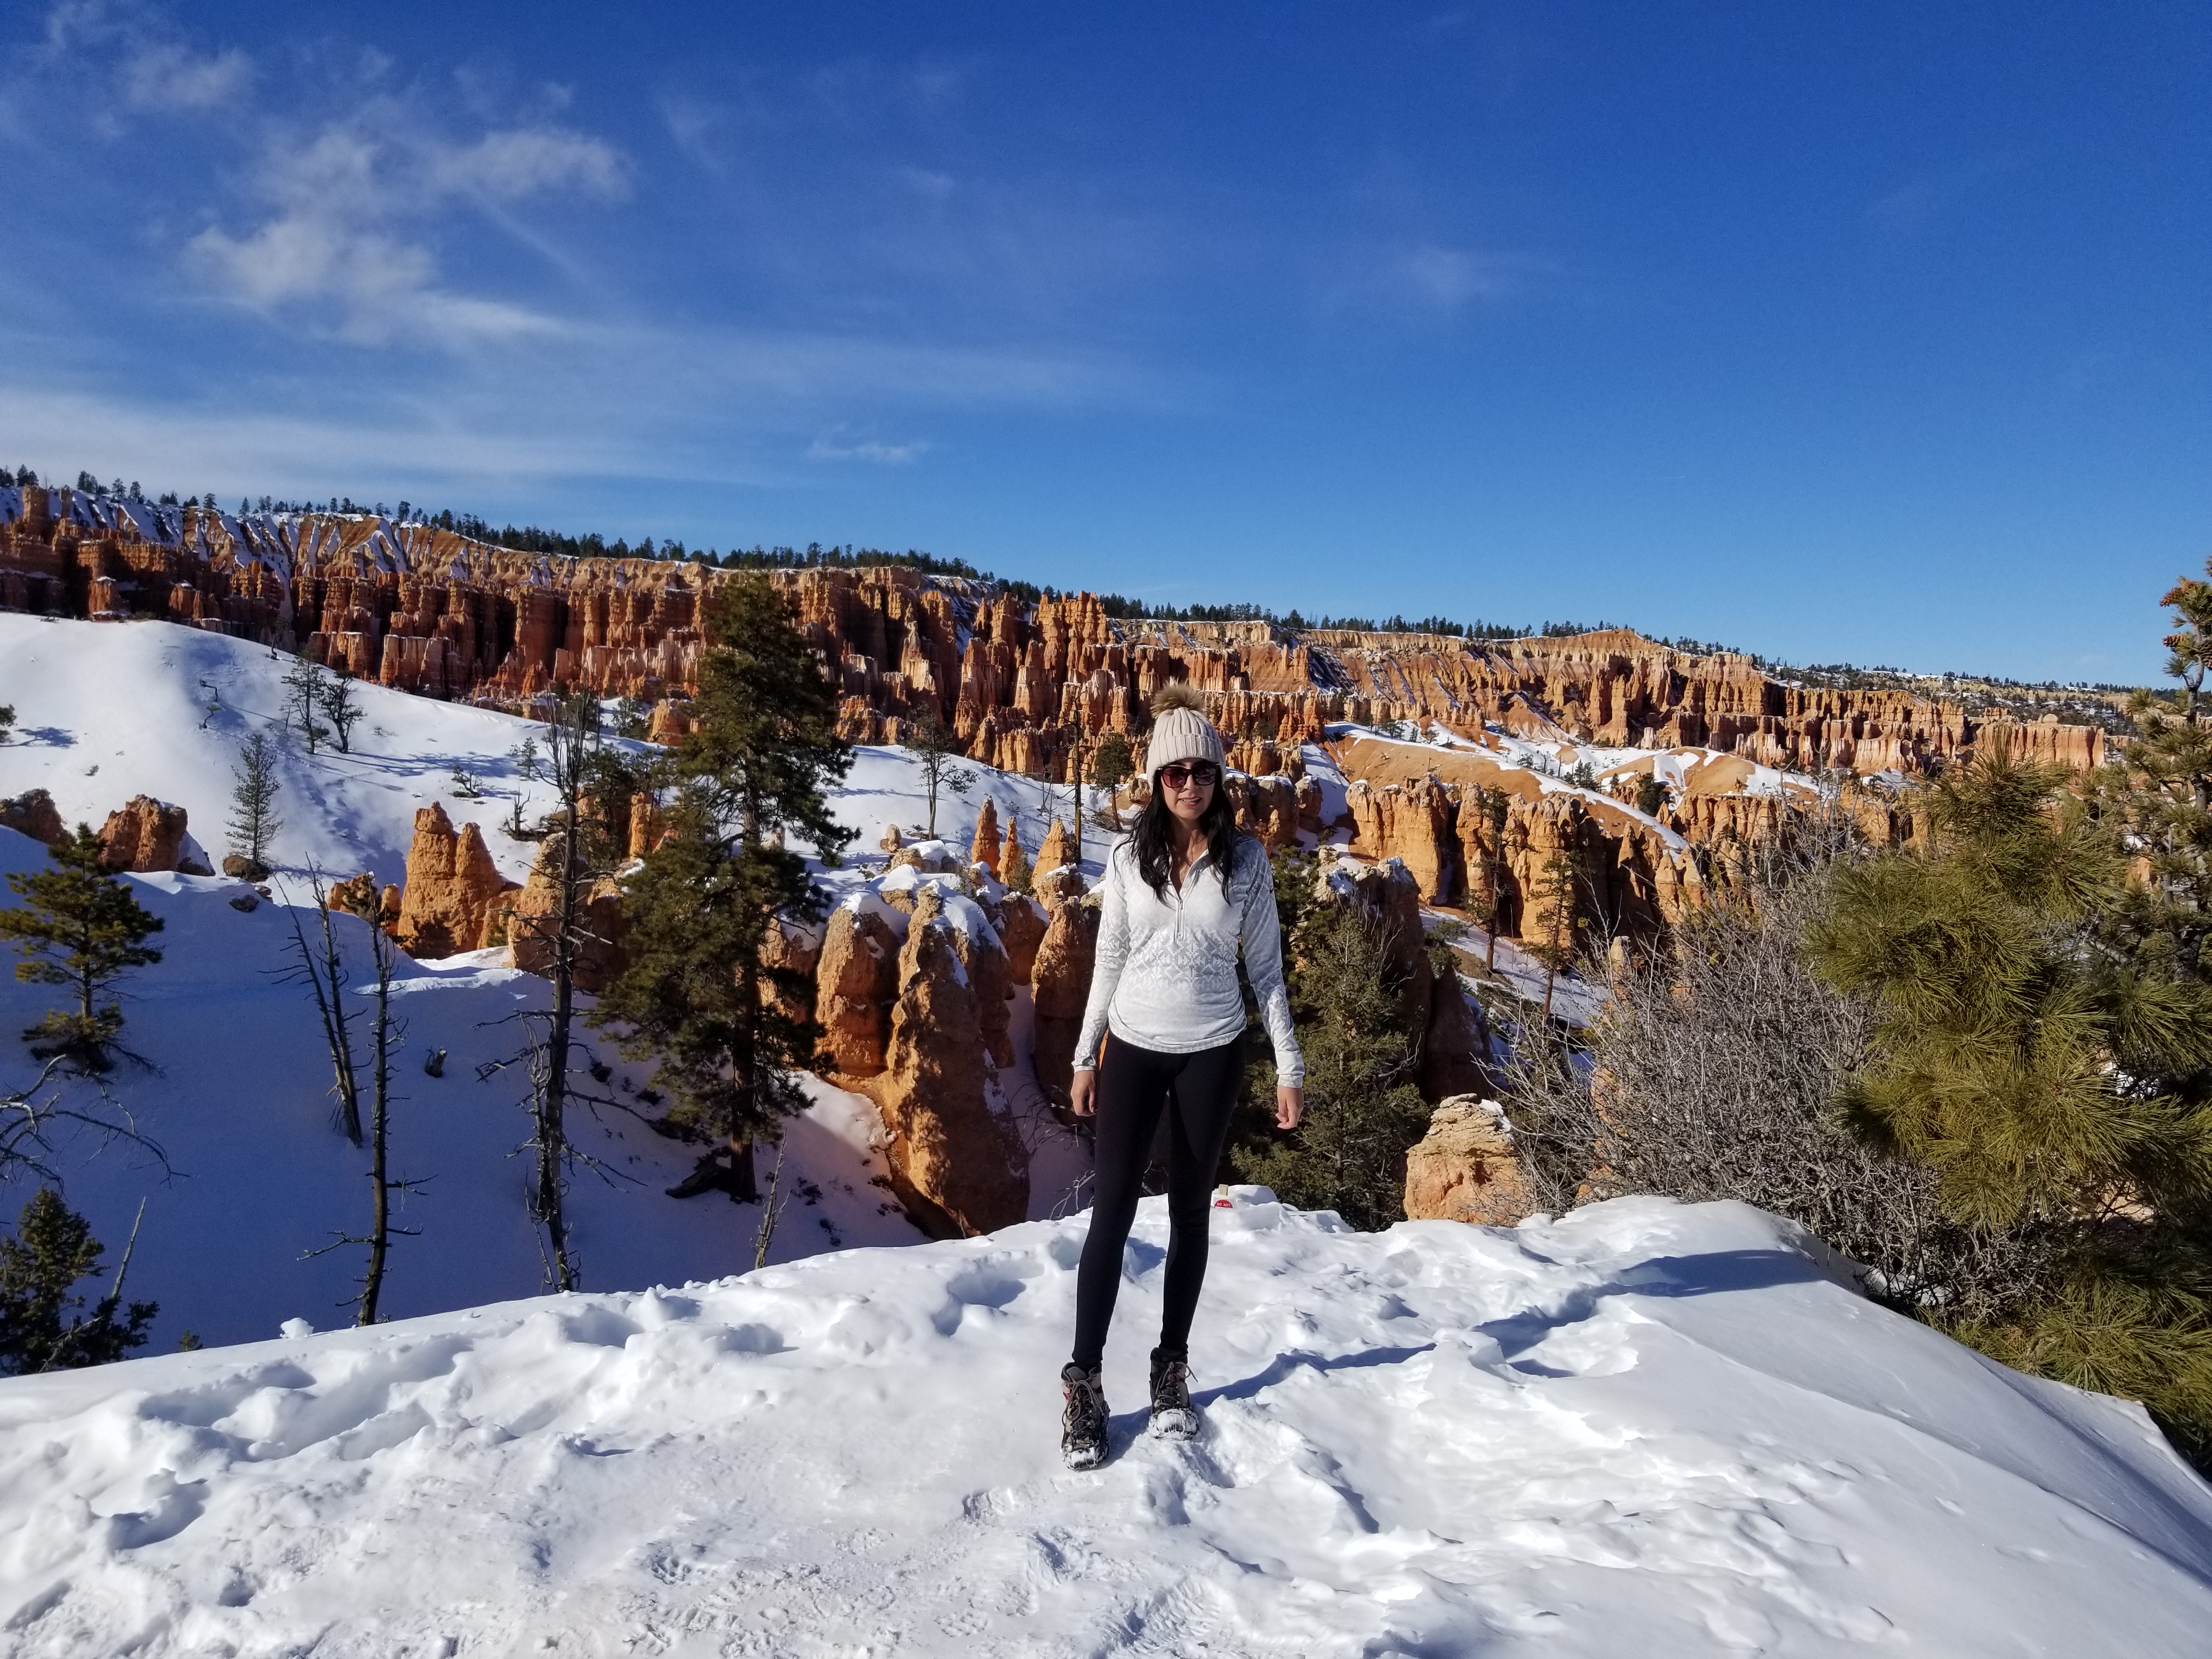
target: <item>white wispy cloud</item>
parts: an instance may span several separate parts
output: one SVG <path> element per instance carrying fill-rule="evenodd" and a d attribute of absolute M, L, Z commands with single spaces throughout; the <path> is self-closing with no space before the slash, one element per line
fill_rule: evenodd
<path fill-rule="evenodd" d="M 1421 243 L 1398 250 L 1384 266 L 1384 280 L 1408 298 L 1444 312 L 1456 311 L 1467 306 L 1507 298 L 1547 267 L 1544 262 L 1528 254 L 1455 248 L 1432 243 Z"/>
<path fill-rule="evenodd" d="M 874 440 L 848 443 L 840 442 L 833 434 L 816 437 L 805 453 L 806 459 L 818 461 L 858 460 L 884 465 L 908 465 L 918 459 L 931 446 L 926 440 L 889 445 Z"/>
<path fill-rule="evenodd" d="M 617 200 L 629 192 L 629 165 L 622 155 L 603 140 L 573 130 L 553 126 L 533 126 L 489 131 L 471 144 L 433 151 L 428 158 L 427 174 L 435 187 L 455 193 L 480 191 L 503 200 L 518 200 L 540 192 L 571 190 L 604 200 Z"/>
<path fill-rule="evenodd" d="M 250 93 L 256 67 L 248 53 L 237 46 L 204 51 L 166 14 L 133 0 L 62 0 L 46 13 L 41 43 L 33 54 L 39 75 L 48 76 L 73 65 L 95 71 L 110 94 L 86 112 L 91 129 L 108 137 L 126 130 L 131 115 L 198 114 L 234 106 Z"/>
<path fill-rule="evenodd" d="M 125 61 L 122 82 L 126 97 L 134 106 L 148 110 L 170 109 L 195 112 L 219 109 L 247 95 L 253 78 L 253 63 L 243 51 L 234 48 L 203 55 L 174 40 L 153 40 L 138 44 Z"/>
<path fill-rule="evenodd" d="M 381 99 L 330 122 L 308 139 L 272 134 L 262 149 L 252 187 L 271 210 L 240 234 L 212 225 L 189 241 L 187 264 L 210 292 L 261 313 L 319 315 L 338 337 L 366 345 L 393 342 L 458 345 L 562 331 L 555 318 L 519 302 L 457 291 L 444 283 L 428 230 L 441 210 L 460 200 L 511 204 L 535 196 L 572 194 L 603 201 L 618 199 L 629 188 L 629 164 L 616 149 L 588 133 L 547 125 L 502 128 L 458 141 L 423 131 L 416 111 L 398 100 Z"/>
<path fill-rule="evenodd" d="M 641 300 L 609 241 L 671 232 L 629 207 L 655 150 L 623 149 L 538 88 L 520 96 L 461 64 L 419 81 L 361 43 L 256 44 L 260 58 L 131 15 L 131 35 L 106 5 L 74 0 L 49 30 L 66 54 L 36 82 L 40 120 L 137 73 L 127 99 L 216 112 L 191 123 L 82 133 L 68 163 L 100 171 L 127 213 L 133 144 L 172 144 L 179 161 L 143 234 L 173 261 L 174 288 L 139 272 L 127 286 L 71 294 L 64 279 L 22 272 L 46 305 L 0 305 L 0 350 L 39 338 L 27 361 L 71 352 L 71 396 L 0 385 L 0 411 L 33 409 L 58 447 L 129 476 L 307 494 L 570 478 L 739 482 L 818 492 L 926 464 L 931 424 L 975 412 L 1188 406 L 1188 376 L 1146 367 L 1124 343 L 1092 343 L 1088 300 L 1158 252 L 1141 222 L 972 168 L 917 125 L 959 94 L 957 76 L 922 70 L 749 103 L 744 83 L 717 101 L 667 99 L 659 111 L 677 145 L 722 168 L 697 216 L 725 238 L 732 279 L 710 291 L 663 285 Z M 183 397 L 147 392 L 143 362 L 173 316 L 179 288 L 229 313 L 248 348 L 173 361 Z M 832 128 L 890 106 L 907 120 L 841 149 Z M 133 344 L 119 319 L 149 307 L 162 313 Z M 771 127 L 808 141 L 769 148 L 752 141 Z M 795 176 L 778 157 L 796 149 L 807 161 Z"/>

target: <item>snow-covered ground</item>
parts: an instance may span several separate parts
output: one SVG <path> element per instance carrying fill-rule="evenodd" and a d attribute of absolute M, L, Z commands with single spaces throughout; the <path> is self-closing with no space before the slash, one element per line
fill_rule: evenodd
<path fill-rule="evenodd" d="M 143 793 L 187 808 L 192 836 L 220 863 L 239 747 L 252 731 L 277 731 L 289 658 L 225 635 L 165 623 L 94 623 L 0 612 L 0 702 L 16 709 L 17 738 L 0 747 L 0 798 L 45 787 L 67 822 L 100 823 L 131 796 Z M 416 810 L 441 802 L 455 824 L 475 820 L 505 875 L 521 880 L 536 848 L 502 832 L 519 792 L 527 822 L 550 806 L 550 792 L 520 775 L 512 753 L 538 728 L 525 719 L 356 682 L 364 715 L 346 755 L 325 744 L 311 757 L 294 740 L 279 744 L 276 863 L 296 869 L 313 862 L 339 878 L 372 870 L 381 884 L 401 881 Z M 916 762 L 904 750 L 864 746 L 831 801 L 839 821 L 861 832 L 848 856 L 869 858 L 886 823 L 911 835 L 925 828 L 927 811 Z M 965 851 L 985 799 L 994 799 L 1001 824 L 1018 812 L 1025 844 L 1035 854 L 1045 823 L 1043 784 L 973 765 L 967 794 L 943 793 L 937 806 L 936 832 Z M 473 774 L 483 792 L 473 798 L 458 792 L 456 769 Z M 1051 789 L 1065 815 L 1068 791 Z M 1103 847 L 1085 848 L 1094 866 Z"/>
<path fill-rule="evenodd" d="M 125 980 L 125 1043 L 154 1067 L 121 1066 L 108 1081 L 112 1107 L 81 1082 L 64 1085 L 64 1102 L 131 1118 L 167 1158 L 82 1134 L 63 1139 L 53 1163 L 70 1204 L 90 1219 L 113 1266 L 145 1204 L 127 1290 L 161 1304 L 153 1348 L 170 1347 L 187 1328 L 210 1344 L 263 1339 L 289 1318 L 338 1323 L 362 1266 L 358 1249 L 307 1255 L 366 1224 L 367 1160 L 332 1127 L 330 1066 L 305 985 L 287 981 L 289 914 L 281 902 L 233 909 L 245 886 L 221 878 L 130 877 L 139 901 L 163 920 L 163 961 Z M 16 708 L 19 738 L 0 747 L 0 797 L 46 787 L 68 821 L 94 823 L 137 793 L 186 806 L 196 841 L 219 860 L 238 744 L 277 715 L 286 659 L 221 635 L 160 623 L 93 623 L 0 613 L 0 702 Z M 404 966 L 398 1005 L 407 1024 L 393 1132 L 394 1172 L 427 1182 L 405 1198 L 402 1224 L 422 1231 L 394 1246 L 384 1307 L 401 1317 L 535 1293 L 544 1267 L 523 1199 L 529 1164 L 521 1067 L 477 1075 L 522 1046 L 514 1013 L 546 1006 L 544 981 L 499 965 L 494 956 Z M 365 716 L 349 754 L 280 744 L 276 898 L 307 902 L 304 866 L 401 880 L 416 809 L 439 800 L 456 822 L 474 818 L 507 876 L 525 876 L 535 846 L 503 834 L 509 799 L 455 794 L 456 764 L 501 791 L 523 790 L 527 818 L 551 804 L 507 758 L 533 726 L 511 716 L 362 685 Z M 697 1149 L 661 1137 L 629 1111 L 578 1109 L 571 1127 L 599 1169 L 579 1172 L 570 1197 L 586 1285 L 604 1288 L 710 1276 L 751 1266 L 762 1212 L 712 1194 L 678 1202 L 663 1190 L 688 1173 Z M 787 1132 L 784 1209 L 769 1259 L 921 1237 L 881 1188 L 876 1112 L 866 1100 L 810 1080 L 813 1109 Z M 835 799 L 840 818 L 863 832 L 852 855 L 880 864 L 873 846 L 885 822 L 918 830 L 927 817 L 915 762 L 898 749 L 864 748 Z M 1042 1123 L 1024 1059 L 1003 1089 L 1037 1139 L 1033 1214 L 1066 1210 L 1081 1150 Z M 940 799 L 937 825 L 964 850 L 986 796 L 1020 818 L 1032 853 L 1043 825 L 1042 786 L 980 768 L 969 793 Z M 0 1087 L 21 1087 L 37 1071 L 15 1035 L 54 1004 L 54 992 L 14 980 L 12 953 L 0 953 Z M 0 829 L 0 872 L 43 867 L 43 848 Z M 0 1186 L 0 1231 L 9 1231 L 39 1181 L 29 1173 Z M 358 985 L 368 971 L 365 925 L 337 916 Z M 607 1088 L 629 1103 L 648 1069 L 615 1063 Z M 1012 1037 L 1026 1053 L 1027 989 L 1017 995 Z M 446 1048 L 444 1077 L 427 1076 L 423 1060 Z"/>
<path fill-rule="evenodd" d="M 0 702 L 16 708 L 18 738 L 0 749 L 0 797 L 45 787 L 67 822 L 100 823 L 131 796 L 143 793 L 187 808 L 191 835 L 219 865 L 239 746 L 253 730 L 275 731 L 283 702 L 281 678 L 294 659 L 227 636 L 165 623 L 98 623 L 0 613 Z M 508 757 L 533 727 L 511 716 L 356 683 L 364 716 L 346 755 L 325 744 L 312 758 L 294 742 L 279 744 L 276 862 L 298 868 L 312 861 L 338 878 L 373 870 L 380 884 L 401 881 L 416 810 L 439 800 L 456 823 L 474 819 L 506 875 L 519 881 L 526 874 L 535 846 L 501 833 L 514 790 L 530 790 Z M 487 791 L 473 799 L 456 793 L 455 768 L 475 773 Z"/>
<path fill-rule="evenodd" d="M 1787 1224 L 1742 1206 L 1626 1200 L 1508 1231 L 1426 1221 L 1364 1236 L 1242 1189 L 1217 1224 L 1193 1358 L 1204 1431 L 1188 1445 L 1139 1437 L 1143 1354 L 1158 1316 L 1165 1215 L 1149 1200 L 1132 1243 L 1107 1377 L 1115 1455 L 1101 1472 L 1071 1474 L 1057 1461 L 1055 1373 L 1067 1340 L 1083 1220 L 1031 1223 L 975 1241 L 834 1254 L 714 1284 L 518 1302 L 384 1327 L 149 1359 L 0 1386 L 0 1653 L 15 1656 L 626 1654 L 827 1656 L 1536 1656 L 1617 1659 L 1723 1654 L 2200 1655 L 2212 1622 L 2212 1498 L 2135 1408 L 2012 1373 L 1858 1297 Z"/>
<path fill-rule="evenodd" d="M 186 1328 L 211 1344 L 263 1339 L 295 1316 L 322 1327 L 343 1322 L 364 1255 L 353 1246 L 309 1257 L 338 1234 L 364 1231 L 370 1202 L 366 1158 L 334 1127 L 331 1066 L 306 986 L 286 980 L 291 911 L 271 902 L 242 914 L 229 901 L 252 890 L 220 878 L 130 877 L 136 897 L 165 925 L 152 939 L 165 958 L 124 981 L 125 1042 L 153 1068 L 123 1063 L 105 1082 L 110 1103 L 82 1079 L 57 1083 L 64 1104 L 135 1123 L 162 1155 L 81 1131 L 59 1137 L 52 1160 L 66 1197 L 108 1247 L 111 1271 L 145 1204 L 126 1291 L 161 1304 L 153 1347 L 169 1347 Z M 478 1074 L 521 1049 L 525 1034 L 511 1016 L 549 1004 L 546 981 L 474 957 L 428 965 L 403 962 L 394 1006 L 407 1026 L 396 1075 L 392 1140 L 394 1174 L 426 1183 L 404 1197 L 398 1222 L 420 1232 L 393 1245 L 384 1308 L 396 1317 L 535 1293 L 547 1282 L 524 1191 L 532 1170 L 524 1067 Z M 576 1106 L 569 1132 L 598 1167 L 578 1171 L 569 1199 L 586 1285 L 618 1286 L 733 1272 L 751 1266 L 761 1211 L 711 1194 L 678 1202 L 664 1191 L 688 1173 L 699 1149 L 658 1135 L 637 1112 Z M 823 1085 L 813 1086 L 814 1109 L 788 1129 L 785 1209 L 770 1249 L 775 1260 L 852 1243 L 905 1243 L 920 1237 L 870 1176 L 881 1173 L 872 1106 Z M 55 1002 L 52 988 L 22 984 L 0 976 L 0 1080 L 21 1087 L 37 1069 L 15 1035 Z M 334 916 L 359 988 L 369 974 L 367 923 Z M 43 867 L 45 849 L 0 829 L 0 872 Z M 0 1231 L 8 1231 L 40 1182 L 29 1172 L 0 1186 Z M 621 1065 L 608 1046 L 610 1097 L 633 1105 L 645 1069 Z M 446 1048 L 443 1077 L 427 1075 L 425 1060 Z M 356 1026 L 356 1055 L 366 1055 L 366 1024 Z"/>
<path fill-rule="evenodd" d="M 364 1219 L 364 1160 L 331 1127 L 328 1070 L 304 988 L 283 980 L 289 911 L 221 878 L 132 877 L 167 957 L 126 981 L 126 1042 L 155 1068 L 120 1067 L 107 1086 L 166 1154 L 64 1140 L 66 1193 L 116 1255 L 145 1201 L 128 1291 L 164 1304 L 151 1358 L 0 1383 L 0 1656 L 485 1654 L 1569 1656 L 1845 1653 L 2195 1656 L 2212 1617 L 2212 1496 L 2134 1407 L 2021 1376 L 1868 1303 L 1790 1225 L 1743 1207 L 1625 1200 L 1505 1231 L 1420 1222 L 1365 1236 L 1243 1189 L 1221 1210 L 1193 1358 L 1206 1431 L 1188 1446 L 1139 1437 L 1143 1355 L 1157 1318 L 1166 1220 L 1150 1200 L 1132 1241 L 1108 1375 L 1117 1454 L 1103 1473 L 1068 1474 L 1056 1455 L 1057 1387 L 1082 1237 L 1079 1148 L 1040 1145 L 1030 1222 L 988 1238 L 926 1245 L 876 1185 L 872 1108 L 824 1085 L 787 1133 L 787 1210 L 763 1271 L 748 1273 L 758 1207 L 663 1195 L 692 1157 L 619 1106 L 571 1120 L 603 1174 L 580 1173 L 572 1209 L 588 1293 L 530 1300 L 544 1273 L 524 1202 L 522 1082 L 495 1070 L 546 988 L 484 957 L 404 965 L 396 1172 L 429 1180 L 408 1199 L 380 1328 L 257 1337 L 344 1320 L 359 1252 L 303 1256 Z M 237 743 L 276 712 L 283 661 L 234 640 L 168 625 L 51 623 L 0 614 L 0 690 L 24 734 L 0 750 L 0 796 L 46 787 L 70 818 L 94 821 L 139 792 L 187 805 L 198 842 L 218 858 Z M 280 901 L 306 863 L 398 879 L 417 806 L 441 799 L 519 878 L 532 848 L 499 833 L 508 800 L 453 794 L 456 763 L 504 789 L 526 722 L 368 687 L 353 756 L 284 754 Z M 883 823 L 918 830 L 927 814 L 909 756 L 867 748 L 836 799 L 861 867 L 828 878 L 843 893 L 866 879 Z M 1047 805 L 1038 784 L 978 769 L 975 789 L 939 803 L 938 832 L 963 847 L 987 794 L 1035 846 Z M 0 1082 L 28 1078 L 14 1033 L 51 1002 L 43 990 L 0 976 Z M 0 872 L 37 866 L 43 849 L 0 830 Z M 605 1086 L 629 1103 L 643 1074 L 617 1065 Z M 1343 781 L 1312 750 L 1333 819 Z M 163 1353 L 187 1326 L 216 1347 Z M 336 919 L 363 969 L 364 924 Z M 0 1188 L 0 1227 L 30 1193 Z"/>

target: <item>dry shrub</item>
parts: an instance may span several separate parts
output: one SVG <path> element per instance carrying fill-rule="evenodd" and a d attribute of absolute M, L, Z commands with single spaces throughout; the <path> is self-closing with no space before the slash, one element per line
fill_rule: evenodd
<path fill-rule="evenodd" d="M 1744 1201 L 1796 1220 L 1863 1267 L 1870 1295 L 1924 1313 L 1972 1319 L 2012 1304 L 2049 1273 L 2048 1253 L 2030 1232 L 2002 1237 L 1970 1233 L 1943 1216 L 1936 1174 L 1926 1166 L 1885 1156 L 1853 1134 L 1835 1109 L 1843 1085 L 1867 1060 L 1873 1023 L 1868 1001 L 1834 991 L 1808 966 L 1802 942 L 1837 868 L 1856 854 L 1843 828 L 1814 823 L 1786 852 L 1764 851 L 1744 884 L 1685 920 L 1665 956 L 1613 969 L 1610 1006 L 1575 1048 L 1557 1035 L 1524 1035 L 1508 1076 L 1515 1127 L 1539 1190 L 1555 1210 L 1629 1194 Z"/>

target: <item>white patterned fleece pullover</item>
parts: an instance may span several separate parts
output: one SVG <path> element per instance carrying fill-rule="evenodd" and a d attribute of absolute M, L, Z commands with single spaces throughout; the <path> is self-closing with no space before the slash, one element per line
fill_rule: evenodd
<path fill-rule="evenodd" d="M 1245 1020 L 1237 975 L 1239 951 L 1274 1049 L 1279 1083 L 1302 1087 L 1304 1069 L 1283 977 L 1280 933 L 1269 859 L 1258 840 L 1240 835 L 1225 894 L 1209 852 L 1200 855 L 1179 890 L 1158 896 L 1139 875 L 1133 840 L 1119 842 L 1107 860 L 1093 976 L 1073 1063 L 1077 1071 L 1095 1069 L 1103 1033 L 1158 1053 L 1192 1053 L 1223 1045 L 1240 1035 Z"/>

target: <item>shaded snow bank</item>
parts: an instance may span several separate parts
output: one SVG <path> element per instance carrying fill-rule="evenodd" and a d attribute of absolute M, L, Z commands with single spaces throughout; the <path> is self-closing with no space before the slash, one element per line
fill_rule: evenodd
<path fill-rule="evenodd" d="M 2134 1407 L 2016 1376 L 1862 1299 L 1826 1275 L 1794 1227 L 1743 1206 L 1626 1200 L 1510 1231 L 1419 1222 L 1364 1236 L 1243 1191 L 1214 1218 L 1215 1251 L 1193 1355 L 1205 1431 L 1190 1445 L 1138 1439 L 1143 1355 L 1157 1319 L 1166 1218 L 1147 1200 L 1127 1255 L 1121 1319 L 1107 1362 L 1116 1455 L 1102 1473 L 1068 1474 L 1056 1459 L 1056 1368 L 1066 1350 L 1084 1219 L 1030 1223 L 983 1239 L 822 1256 L 705 1286 L 518 1302 L 386 1326 L 0 1384 L 0 1652 L 31 1655 L 518 1653 L 1046 1655 L 1826 1654 L 1877 1645 L 1941 1655 L 2197 1651 L 2212 1608 L 2212 1498 Z"/>

